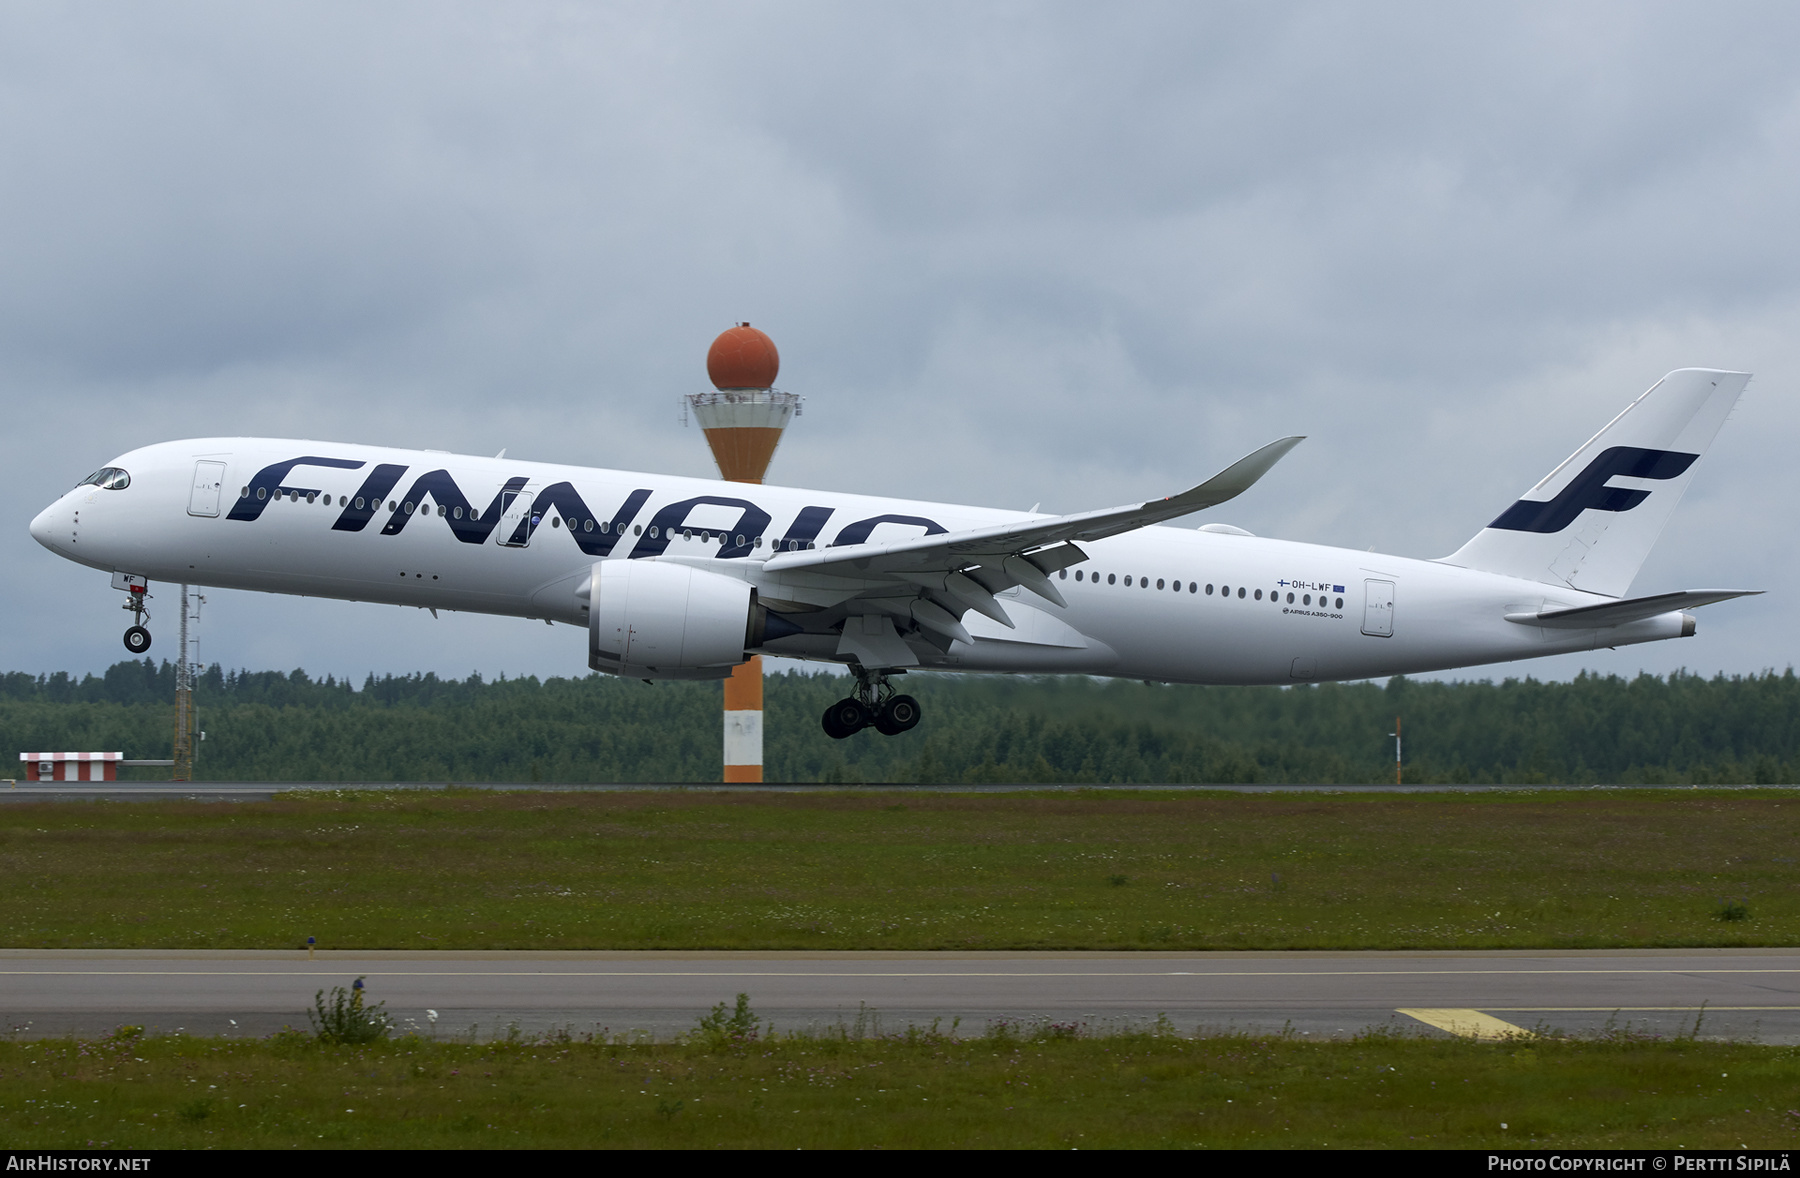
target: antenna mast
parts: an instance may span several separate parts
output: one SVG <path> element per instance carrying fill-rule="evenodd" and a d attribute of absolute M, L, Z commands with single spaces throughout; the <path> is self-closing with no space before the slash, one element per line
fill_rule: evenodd
<path fill-rule="evenodd" d="M 190 595 L 188 584 L 183 583 L 180 592 L 180 626 L 178 658 L 176 665 L 176 709 L 172 780 L 184 782 L 193 780 L 194 739 L 197 729 L 196 714 L 192 698 L 194 663 L 190 641 L 197 647 L 197 632 L 190 640 L 190 619 L 197 631 L 200 607 L 206 599 L 198 594 Z"/>

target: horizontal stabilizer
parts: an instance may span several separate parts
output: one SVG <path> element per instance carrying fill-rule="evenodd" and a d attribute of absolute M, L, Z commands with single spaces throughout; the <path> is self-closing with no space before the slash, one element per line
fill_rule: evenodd
<path fill-rule="evenodd" d="M 1558 629 L 1593 629 L 1622 625 L 1678 610 L 1683 610 L 1749 595 L 1758 595 L 1763 591 L 1725 590 L 1692 590 L 1674 592 L 1589 606 L 1505 615 L 1507 621 Z"/>

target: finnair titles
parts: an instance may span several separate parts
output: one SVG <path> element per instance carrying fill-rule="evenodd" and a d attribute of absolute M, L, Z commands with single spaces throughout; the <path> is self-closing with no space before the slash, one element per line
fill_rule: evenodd
<path fill-rule="evenodd" d="M 1257 537 L 1224 525 L 1157 527 L 1243 494 L 1301 439 L 1281 438 L 1182 494 L 1125 507 L 1061 516 L 765 486 L 724 488 L 716 481 L 312 441 L 218 438 L 159 443 L 119 456 L 35 517 L 30 533 L 58 555 L 112 574 L 137 622 L 125 634 L 128 650 L 148 650 L 146 587 L 158 581 L 516 616 L 585 628 L 591 669 L 645 680 L 722 678 L 753 653 L 840 663 L 853 673 L 856 689 L 823 716 L 824 730 L 840 739 L 870 725 L 891 736 L 919 722 L 918 701 L 895 690 L 894 678 L 914 668 L 977 672 L 1074 673 L 1200 684 L 1282 684 L 1415 673 L 1693 635 L 1693 608 L 1750 592 L 1699 589 L 1627 597 L 1638 571 L 1748 379 L 1748 374 L 1687 368 L 1670 373 L 1452 555 L 1427 561 Z"/>

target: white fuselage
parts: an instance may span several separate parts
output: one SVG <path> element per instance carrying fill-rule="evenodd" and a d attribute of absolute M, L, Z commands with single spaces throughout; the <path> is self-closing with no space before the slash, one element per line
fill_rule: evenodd
<path fill-rule="evenodd" d="M 790 602 L 807 631 L 766 642 L 765 653 L 842 661 L 832 624 L 843 625 L 842 592 L 804 573 L 772 574 L 761 568 L 773 551 L 977 528 L 1035 517 L 994 509 L 337 443 L 223 437 L 165 443 L 134 450 L 113 462 L 131 477 L 122 490 L 82 484 L 33 520 L 32 535 L 61 556 L 96 568 L 172 582 L 586 624 L 582 587 L 597 560 L 666 559 L 746 580 L 778 611 Z M 961 619 L 972 640 L 922 652 L 919 665 L 949 670 L 1094 674 L 1187 683 L 1244 684 L 1363 678 L 1505 661 L 1679 636 L 1692 619 L 1676 612 L 1601 630 L 1546 629 L 1505 617 L 1611 600 L 1574 589 L 1420 560 L 1173 526 L 1154 526 L 1081 545 L 1088 559 L 1054 575 L 1066 608 L 1016 586 L 999 594 L 1015 630 L 970 611 Z"/>

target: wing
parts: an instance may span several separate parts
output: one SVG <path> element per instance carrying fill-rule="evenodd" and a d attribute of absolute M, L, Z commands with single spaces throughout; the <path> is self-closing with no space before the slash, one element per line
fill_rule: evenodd
<path fill-rule="evenodd" d="M 1163 499 L 1116 508 L 879 543 L 864 543 L 773 555 L 762 566 L 762 574 L 773 582 L 840 590 L 852 613 L 886 613 L 946 639 L 971 641 L 959 620 L 971 608 L 1011 628 L 1013 624 L 992 594 L 1019 584 L 1057 605 L 1067 605 L 1049 575 L 1087 559 L 1078 542 L 1098 540 L 1186 515 L 1231 500 L 1254 484 L 1303 438 L 1290 436 L 1262 447 L 1196 487 Z M 866 598 L 869 609 L 858 609 Z"/>
<path fill-rule="evenodd" d="M 870 573 L 959 568 L 972 563 L 986 563 L 1054 545 L 1101 539 L 1189 514 L 1232 499 L 1254 484 L 1303 438 L 1289 437 L 1266 445 L 1193 489 L 1166 498 L 1124 507 L 934 535 L 881 544 L 869 543 L 781 554 L 770 557 L 763 567 L 770 572 L 846 568 L 858 577 Z M 1041 571 L 1053 572 L 1084 559 L 1085 555 Z"/>

